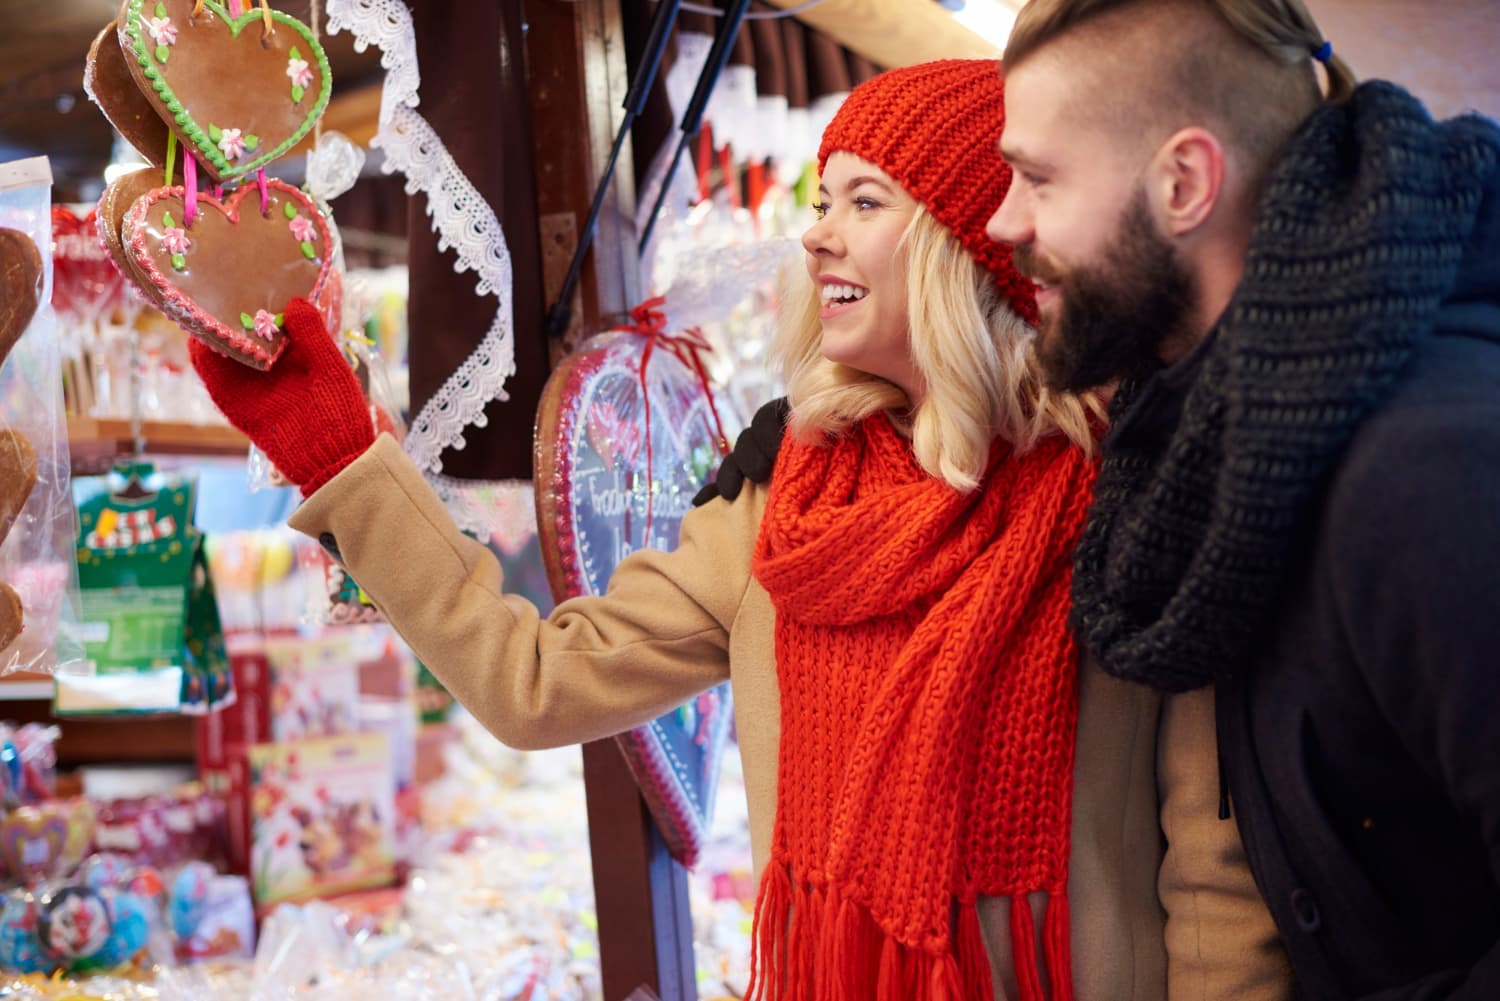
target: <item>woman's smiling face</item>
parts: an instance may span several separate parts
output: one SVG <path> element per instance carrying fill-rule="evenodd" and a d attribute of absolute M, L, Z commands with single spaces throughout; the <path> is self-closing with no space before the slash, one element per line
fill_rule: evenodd
<path fill-rule="evenodd" d="M 918 202 L 878 167 L 852 154 L 837 151 L 829 156 L 819 185 L 818 221 L 803 234 L 808 270 L 821 296 L 822 353 L 828 359 L 894 382 L 915 402 L 921 394 L 920 380 L 910 353 L 905 254 L 900 241 L 916 214 Z"/>

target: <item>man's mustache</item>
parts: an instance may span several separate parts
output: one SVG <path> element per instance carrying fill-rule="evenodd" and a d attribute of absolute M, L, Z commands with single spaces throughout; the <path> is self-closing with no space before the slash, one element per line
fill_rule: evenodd
<path fill-rule="evenodd" d="M 1064 269 L 1039 254 L 1030 246 L 1014 246 L 1013 251 L 1013 260 L 1016 267 L 1022 274 L 1036 282 L 1048 285 L 1061 285 L 1065 277 Z"/>

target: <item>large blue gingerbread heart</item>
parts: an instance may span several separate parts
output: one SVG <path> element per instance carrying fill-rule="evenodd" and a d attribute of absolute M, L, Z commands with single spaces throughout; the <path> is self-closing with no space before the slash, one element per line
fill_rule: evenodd
<path fill-rule="evenodd" d="M 641 547 L 668 550 L 676 547 L 682 518 L 691 506 L 691 499 L 719 461 L 719 428 L 705 388 L 688 367 L 667 350 L 654 351 L 645 370 L 650 402 L 649 423 L 642 377 L 642 359 L 648 340 L 630 333 L 613 333 L 591 339 L 555 371 L 546 391 L 537 430 L 539 456 L 536 473 L 540 530 L 551 582 L 558 597 L 603 594 L 617 563 Z M 686 867 L 695 863 L 705 843 L 733 710 L 728 684 L 704 692 L 676 710 L 617 738 L 671 854 Z"/>

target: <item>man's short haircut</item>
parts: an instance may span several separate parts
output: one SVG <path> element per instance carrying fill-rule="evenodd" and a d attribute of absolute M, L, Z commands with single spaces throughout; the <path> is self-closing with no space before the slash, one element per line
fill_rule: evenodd
<path fill-rule="evenodd" d="M 1301 0 L 1031 0 L 1020 10 L 1003 58 L 1009 73 L 1054 44 L 1067 46 L 1066 58 L 1076 61 L 1082 86 L 1074 99 L 1128 134 L 1155 145 L 1180 128 L 1198 125 L 1212 130 L 1257 186 L 1283 146 L 1320 100 L 1343 101 L 1352 93 L 1356 80 L 1345 62 L 1323 49 L 1325 39 Z M 1315 65 L 1325 54 L 1326 92 L 1320 90 Z"/>

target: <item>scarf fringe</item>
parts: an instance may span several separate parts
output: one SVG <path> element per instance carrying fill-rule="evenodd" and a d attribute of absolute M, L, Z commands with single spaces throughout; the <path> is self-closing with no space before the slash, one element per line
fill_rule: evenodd
<path fill-rule="evenodd" d="M 1034 921 L 1029 901 L 1025 895 L 1018 894 L 1011 897 L 1010 905 L 1010 928 L 1012 943 L 1012 956 L 1020 1001 L 1044 1001 L 1045 997 L 1042 987 L 1037 959 L 1036 936 Z"/>
<path fill-rule="evenodd" d="M 1012 951 L 1020 1001 L 1075 1001 L 1072 972 L 1070 912 L 1066 894 L 1062 892 L 1048 894 L 1043 921 L 1043 935 L 1041 943 L 1042 963 L 1038 964 L 1038 946 L 1035 922 L 1029 901 L 1025 895 L 1013 896 L 1010 900 Z M 1050 993 L 1043 984 L 1043 965 Z"/>
<path fill-rule="evenodd" d="M 1054 893 L 1049 896 L 1044 921 L 1044 954 L 1049 976 L 1053 986 L 1053 1001 L 1074 1001 L 1071 948 L 1071 926 L 1069 905 L 1066 893 Z"/>
<path fill-rule="evenodd" d="M 785 964 L 785 938 L 779 935 L 761 934 L 761 930 L 776 925 L 783 928 L 783 916 L 789 913 L 791 894 L 790 879 L 784 867 L 774 863 L 766 867 L 757 896 L 752 928 L 751 969 L 745 997 L 751 1001 L 772 996 L 767 993 L 766 982 L 769 977 L 776 977 Z"/>
<path fill-rule="evenodd" d="M 993 975 L 977 907 L 960 905 L 957 909 L 957 952 L 964 979 L 968 983 L 987 986 L 993 996 Z"/>
<path fill-rule="evenodd" d="M 836 888 L 794 882 L 784 864 L 772 862 L 763 876 L 755 908 L 748 1001 L 989 1001 L 995 996 L 991 967 L 976 902 L 957 901 L 951 951 L 938 953 L 907 945 L 879 927 L 864 906 L 843 896 Z M 1041 949 L 1051 992 L 1044 989 L 1034 919 L 1024 894 L 1011 897 L 1011 934 L 1020 1001 L 1074 1001 L 1071 970 L 1069 912 L 1065 894 L 1050 894 L 1044 922 Z"/>

